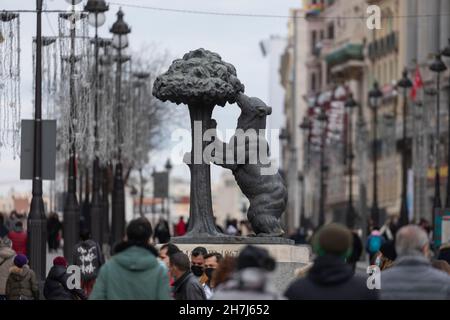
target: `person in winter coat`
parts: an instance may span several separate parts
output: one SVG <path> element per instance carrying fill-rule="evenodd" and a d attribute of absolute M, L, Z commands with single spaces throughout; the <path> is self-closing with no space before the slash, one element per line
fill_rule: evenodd
<path fill-rule="evenodd" d="M 275 270 L 276 265 L 276 261 L 271 257 L 266 249 L 261 248 L 249 245 L 241 251 L 237 259 L 236 266 L 237 270 L 232 275 L 230 280 L 217 287 L 215 292 L 212 297 L 212 300 L 279 300 L 283 298 L 274 290 L 269 281 L 269 275 L 271 271 Z"/>
<path fill-rule="evenodd" d="M 6 300 L 6 296 L 5 291 L 6 287 L 6 283 L 10 273 L 10 269 L 14 266 L 14 259 L 16 255 L 15 251 L 12 248 L 12 242 L 6 237 L 2 239 L 0 237 L 0 300 Z"/>
<path fill-rule="evenodd" d="M 152 229 L 150 224 L 146 218 L 139 218 L 130 222 L 126 230 L 127 238 L 125 242 L 120 243 L 115 247 L 114 254 L 110 260 L 102 266 L 100 270 L 89 299 L 92 300 L 170 300 L 169 280 L 168 271 L 164 264 L 157 259 L 158 253 L 156 249 L 148 243 L 152 235 Z"/>
<path fill-rule="evenodd" d="M 67 262 L 65 258 L 61 256 L 57 256 L 53 261 L 53 265 L 49 272 L 47 277 L 45 281 L 44 290 L 44 297 L 48 300 L 87 300 L 86 296 L 83 290 L 79 289 L 69 289 L 68 285 L 70 281 L 70 276 L 67 272 Z"/>
<path fill-rule="evenodd" d="M 445 243 L 440 246 L 437 259 L 440 260 L 444 260 L 448 262 L 450 265 L 450 241 L 449 243 Z"/>
<path fill-rule="evenodd" d="M 432 267 L 430 260 L 430 247 L 428 237 L 426 233 L 421 227 L 414 225 L 408 225 L 401 228 L 396 234 L 395 249 L 397 256 L 393 266 L 381 273 L 381 286 L 380 295 L 381 299 L 386 300 L 450 300 L 450 276 L 443 272 Z"/>
<path fill-rule="evenodd" d="M 101 249 L 99 244 L 90 238 L 90 232 L 86 230 L 82 230 L 80 233 L 80 242 L 75 245 L 73 254 L 73 258 L 74 264 L 80 267 L 81 271 L 81 286 L 87 296 L 89 296 L 91 292 L 96 279 L 100 268 L 104 263 L 104 257 Z"/>
<path fill-rule="evenodd" d="M 175 231 L 176 236 L 181 236 L 185 235 L 185 234 L 187 230 L 187 226 L 184 220 L 183 216 L 182 215 L 179 219 L 179 221 L 176 226 Z"/>
<path fill-rule="evenodd" d="M 351 255 L 352 243 L 353 237 L 349 229 L 339 224 L 333 223 L 324 226 L 318 230 L 313 240 L 313 248 L 317 256 L 314 262 L 306 277 L 294 281 L 285 292 L 285 296 L 290 300 L 374 300 L 378 298 L 376 290 L 369 290 L 367 286 L 367 279 L 354 274 L 352 266 L 346 263 L 346 259 Z"/>
<path fill-rule="evenodd" d="M 39 300 L 39 290 L 38 285 L 34 271 L 29 268 L 28 264 L 28 260 L 26 256 L 22 254 L 18 254 L 14 259 L 14 266 L 10 269 L 10 273 L 8 279 L 6 283 L 5 293 L 8 300 Z"/>
<path fill-rule="evenodd" d="M 182 252 L 178 252 L 169 256 L 170 265 L 170 274 L 174 277 L 175 281 L 173 285 L 173 296 L 175 300 L 206 300 L 206 295 L 196 276 L 193 275 L 190 270 L 190 264 L 189 257 Z"/>
<path fill-rule="evenodd" d="M 169 242 L 171 237 L 168 223 L 165 219 L 161 218 L 160 219 L 155 228 L 154 239 L 158 239 L 158 243 L 165 243 Z"/>
<path fill-rule="evenodd" d="M 385 241 L 384 237 L 383 237 L 380 232 L 376 227 L 371 233 L 367 239 L 366 248 L 366 250 L 369 255 L 369 263 L 373 265 L 375 261 L 375 257 L 378 252 Z"/>
<path fill-rule="evenodd" d="M 23 224 L 21 221 L 17 221 L 12 231 L 9 232 L 8 237 L 12 242 L 12 249 L 18 254 L 28 255 L 27 254 L 27 234 L 24 230 L 23 228 Z"/>
<path fill-rule="evenodd" d="M 5 224 L 4 217 L 3 213 L 0 212 L 0 238 L 3 238 L 8 236 L 9 230 Z"/>
<path fill-rule="evenodd" d="M 49 250 L 50 252 L 55 251 L 59 248 L 59 242 L 58 237 L 60 232 L 62 228 L 62 224 L 59 220 L 57 213 L 53 212 L 49 217 L 47 221 L 47 234 Z"/>
<path fill-rule="evenodd" d="M 353 243 L 352 253 L 351 254 L 347 259 L 347 263 L 349 263 L 352 267 L 353 271 L 357 270 L 356 269 L 357 262 L 358 262 L 361 256 L 363 249 L 363 245 L 361 239 L 358 234 L 356 230 L 352 230 L 352 235 L 353 239 L 352 243 Z"/>

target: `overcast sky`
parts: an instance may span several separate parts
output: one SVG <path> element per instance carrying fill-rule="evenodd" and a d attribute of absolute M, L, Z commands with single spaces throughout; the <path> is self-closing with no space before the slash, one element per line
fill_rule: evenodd
<path fill-rule="evenodd" d="M 162 49 L 167 49 L 173 58 L 178 58 L 188 51 L 201 47 L 219 53 L 223 59 L 236 67 L 239 79 L 246 85 L 246 94 L 268 100 L 268 61 L 262 55 L 258 43 L 272 35 L 286 36 L 287 30 L 287 18 L 266 18 L 208 15 L 158 11 L 127 7 L 126 5 L 142 5 L 165 8 L 234 13 L 289 15 L 289 8 L 298 8 L 301 4 L 301 0 L 130 0 L 117 0 L 111 2 L 105 25 L 100 29 L 100 36 L 109 37 L 109 28 L 115 20 L 115 14 L 120 7 L 115 3 L 122 3 L 126 21 L 131 26 L 130 47 L 132 51 L 149 44 L 155 43 Z M 32 78 L 31 40 L 35 33 L 36 18 L 34 14 L 24 13 L 21 16 L 22 82 L 22 118 L 31 118 Z M 17 190 L 31 190 L 31 181 L 19 181 L 19 160 L 14 161 L 7 151 L 1 149 L 0 170 L 0 194 L 5 194 L 12 186 Z M 216 107 L 213 117 L 218 120 L 219 129 L 235 128 L 239 111 L 237 107 L 228 105 L 224 108 Z M 0 0 L 0 10 L 27 9 L 35 9 L 35 0 Z M 57 14 L 49 13 L 43 16 L 43 35 L 50 36 L 57 31 Z M 63 0 L 43 0 L 48 9 L 68 10 L 68 3 Z M 171 150 L 167 150 L 153 160 L 161 169 Z M 189 177 L 189 172 L 184 164 L 174 167 L 174 174 Z M 213 181 L 220 176 L 220 169 L 213 168 Z M 183 111 L 188 118 L 187 108 L 179 106 Z"/>

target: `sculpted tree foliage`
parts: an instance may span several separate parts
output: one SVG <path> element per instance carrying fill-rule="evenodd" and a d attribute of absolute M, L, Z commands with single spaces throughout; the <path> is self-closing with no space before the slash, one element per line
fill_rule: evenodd
<path fill-rule="evenodd" d="M 209 141 L 194 141 L 194 127 L 201 125 L 201 137 L 195 137 L 200 140 L 205 131 L 215 125 L 211 118 L 213 110 L 216 105 L 223 106 L 227 103 L 235 103 L 239 93 L 244 92 L 244 86 L 237 77 L 236 70 L 233 65 L 224 62 L 219 54 L 203 49 L 198 49 L 185 54 L 182 59 L 176 59 L 165 73 L 156 78 L 153 88 L 153 95 L 163 101 L 170 101 L 177 104 L 185 104 L 189 107 L 192 136 L 192 151 L 186 156 L 191 173 L 190 220 L 187 236 L 211 236 L 218 235 L 213 218 L 211 197 L 210 166 L 202 157 L 203 152 Z M 196 148 L 197 144 L 202 146 Z"/>

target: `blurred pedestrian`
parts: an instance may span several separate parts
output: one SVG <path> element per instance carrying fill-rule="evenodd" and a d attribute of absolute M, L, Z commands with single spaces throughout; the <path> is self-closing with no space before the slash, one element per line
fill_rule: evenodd
<path fill-rule="evenodd" d="M 168 268 L 169 266 L 169 256 L 175 253 L 180 252 L 180 250 L 175 244 L 171 243 L 167 243 L 165 244 L 164 244 L 160 247 L 159 254 L 160 259 L 165 263 Z"/>
<path fill-rule="evenodd" d="M 170 274 L 174 277 L 175 281 L 173 287 L 173 295 L 175 300 L 206 300 L 206 296 L 204 291 L 197 278 L 190 271 L 190 264 L 189 257 L 185 254 L 181 252 L 178 252 L 169 256 L 170 263 Z"/>
<path fill-rule="evenodd" d="M 182 215 L 179 219 L 179 222 L 177 223 L 175 231 L 176 235 L 177 236 L 181 236 L 185 235 L 187 230 L 187 226 L 184 220 L 183 216 Z"/>
<path fill-rule="evenodd" d="M 6 300 L 6 296 L 5 291 L 6 287 L 6 283 L 10 273 L 10 269 L 14 266 L 14 259 L 16 255 L 15 251 L 12 248 L 12 243 L 9 238 L 5 237 L 0 239 L 0 300 Z"/>
<path fill-rule="evenodd" d="M 450 265 L 446 262 L 448 261 L 442 260 L 433 260 L 432 263 L 433 268 L 437 269 L 438 270 L 442 271 L 447 274 L 450 275 Z"/>
<path fill-rule="evenodd" d="M 206 255 L 204 259 L 204 274 L 205 274 L 207 278 L 206 282 L 202 285 L 205 292 L 206 297 L 209 301 L 212 297 L 214 292 L 214 285 L 212 284 L 212 280 L 214 273 L 217 268 L 219 264 L 223 259 L 223 257 L 220 253 L 216 252 L 214 252 Z"/>
<path fill-rule="evenodd" d="M 5 293 L 8 300 L 39 300 L 39 290 L 38 285 L 34 271 L 29 268 L 28 264 L 28 260 L 26 256 L 22 254 L 18 254 L 14 259 L 14 266 L 10 269 L 10 273 L 8 279 L 6 283 Z"/>
<path fill-rule="evenodd" d="M 56 212 L 52 212 L 47 220 L 47 236 L 48 240 L 49 252 L 56 252 L 59 248 L 59 234 L 62 229 L 62 223 L 60 222 L 58 214 Z"/>
<path fill-rule="evenodd" d="M 363 246 L 362 241 L 358 234 L 357 230 L 352 230 L 352 251 L 350 255 L 347 259 L 347 263 L 349 263 L 352 267 L 352 268 L 355 273 L 357 263 L 360 259 L 363 251 Z"/>
<path fill-rule="evenodd" d="M 266 249 L 249 245 L 242 250 L 239 255 L 236 262 L 236 270 L 228 281 L 217 287 L 211 300 L 277 300 L 281 298 L 278 293 L 274 290 L 269 281 L 269 275 L 275 268 L 276 264 L 275 260 L 271 257 Z"/>
<path fill-rule="evenodd" d="M 3 213 L 0 212 L 0 238 L 3 238 L 7 236 L 9 232 L 9 230 L 5 224 L 5 219 Z"/>
<path fill-rule="evenodd" d="M 385 240 L 381 234 L 381 233 L 378 228 L 374 228 L 367 239 L 366 246 L 366 250 L 369 255 L 369 262 L 372 266 L 374 264 L 374 260 L 375 256 L 379 251 Z"/>
<path fill-rule="evenodd" d="M 154 239 L 158 239 L 158 243 L 166 243 L 170 241 L 171 236 L 168 222 L 163 218 L 161 217 L 158 222 L 155 228 Z"/>
<path fill-rule="evenodd" d="M 236 265 L 236 258 L 228 255 L 223 258 L 218 265 L 212 276 L 211 283 L 211 285 L 214 289 L 230 280 L 232 276 L 235 271 Z"/>
<path fill-rule="evenodd" d="M 87 296 L 89 296 L 95 283 L 99 271 L 101 267 L 105 262 L 103 254 L 99 243 L 91 239 L 90 232 L 86 230 L 82 230 L 80 233 L 80 241 L 75 245 L 73 253 L 73 258 L 74 264 L 80 267 L 81 271 L 81 286 Z"/>
<path fill-rule="evenodd" d="M 443 243 L 439 249 L 439 250 L 437 258 L 439 260 L 444 260 L 448 263 L 450 264 L 450 243 L 445 243 L 444 245 Z"/>
<path fill-rule="evenodd" d="M 86 300 L 87 297 L 82 289 L 69 289 L 70 276 L 67 272 L 67 268 L 68 264 L 65 258 L 60 256 L 54 258 L 53 265 L 50 270 L 45 281 L 44 288 L 44 297 L 48 300 Z"/>
<path fill-rule="evenodd" d="M 24 230 L 23 228 L 23 224 L 21 221 L 17 221 L 14 226 L 13 230 L 8 233 L 8 237 L 12 242 L 12 247 L 14 251 L 18 254 L 28 255 L 27 254 L 27 234 Z"/>
<path fill-rule="evenodd" d="M 312 267 L 308 272 L 306 277 L 294 281 L 285 292 L 285 296 L 290 300 L 332 300 L 336 299 L 343 300 L 373 300 L 377 299 L 377 294 L 374 290 L 369 290 L 366 284 L 367 279 L 356 275 L 346 260 L 351 254 L 353 237 L 351 231 L 343 225 L 333 223 L 324 226 L 317 231 L 313 239 L 313 249 L 317 256 Z"/>
<path fill-rule="evenodd" d="M 152 232 L 151 226 L 147 219 L 143 218 L 139 218 L 130 222 L 126 229 L 127 240 L 117 245 L 114 251 L 115 253 L 109 261 L 104 264 L 100 270 L 92 292 L 89 299 L 96 300 L 165 300 L 170 299 L 169 283 L 169 279 L 167 270 L 163 263 L 157 260 L 158 252 L 150 243 Z"/>
<path fill-rule="evenodd" d="M 192 250 L 191 255 L 191 272 L 199 279 L 204 273 L 205 256 L 208 254 L 207 249 L 203 247 L 197 247 Z"/>
<path fill-rule="evenodd" d="M 13 230 L 16 223 L 20 221 L 18 213 L 17 214 L 16 210 L 12 210 L 6 222 L 6 227 L 7 227 L 9 231 Z"/>
<path fill-rule="evenodd" d="M 381 271 L 385 270 L 393 266 L 394 262 L 397 257 L 395 250 L 395 245 L 394 241 L 388 241 L 384 242 L 374 260 L 374 265 L 378 266 L 379 267 Z"/>
<path fill-rule="evenodd" d="M 234 236 L 239 236 L 240 234 L 240 232 L 238 228 L 238 223 L 237 219 L 233 219 L 229 221 L 225 232 L 226 232 L 227 235 Z"/>
<path fill-rule="evenodd" d="M 430 255 L 430 248 L 428 238 L 426 233 L 421 227 L 414 225 L 408 225 L 401 228 L 396 234 L 395 247 L 397 258 L 394 265 L 381 273 L 381 298 L 389 300 L 407 299 L 418 300 L 446 300 L 450 299 L 450 276 L 433 268 L 429 259 Z"/>

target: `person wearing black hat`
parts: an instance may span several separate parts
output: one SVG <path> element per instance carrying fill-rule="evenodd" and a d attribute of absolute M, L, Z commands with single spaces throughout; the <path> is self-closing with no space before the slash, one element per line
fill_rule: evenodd
<path fill-rule="evenodd" d="M 231 279 L 223 284 L 218 286 L 211 300 L 278 300 L 282 298 L 274 289 L 271 285 L 269 279 L 270 272 L 274 271 L 276 266 L 276 262 L 269 254 L 267 250 L 259 247 L 249 245 L 241 251 L 237 259 L 236 266 L 236 270 Z"/>
<path fill-rule="evenodd" d="M 369 290 L 367 286 L 367 279 L 354 274 L 352 266 L 347 263 L 346 259 L 351 256 L 353 237 L 350 230 L 343 225 L 332 223 L 319 229 L 313 240 L 313 249 L 317 255 L 313 265 L 306 277 L 294 281 L 285 292 L 285 296 L 290 300 L 374 300 L 378 298 L 378 293 L 374 290 Z"/>

